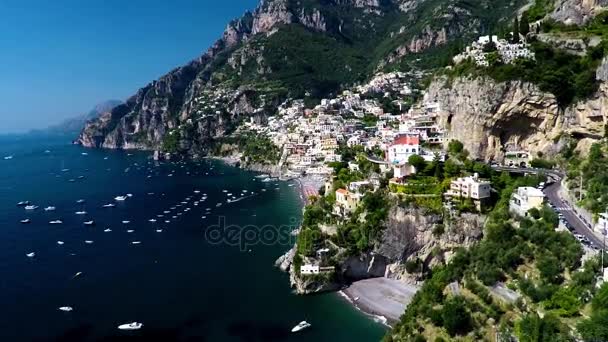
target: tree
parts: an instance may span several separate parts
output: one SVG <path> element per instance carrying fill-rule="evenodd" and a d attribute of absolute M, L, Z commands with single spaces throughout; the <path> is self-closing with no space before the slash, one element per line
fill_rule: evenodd
<path fill-rule="evenodd" d="M 443 325 L 451 336 L 459 335 L 463 335 L 469 332 L 472 328 L 471 321 L 471 317 L 469 312 L 467 309 L 465 301 L 462 297 L 455 297 L 447 300 L 443 307 L 442 316 Z"/>
<path fill-rule="evenodd" d="M 529 21 L 526 11 L 522 15 L 521 20 L 519 26 L 519 33 L 520 33 L 525 37 L 530 32 Z"/>
<path fill-rule="evenodd" d="M 519 22 L 517 17 L 516 16 L 513 23 L 512 42 L 515 43 L 519 43 L 520 39 L 519 38 Z"/>
<path fill-rule="evenodd" d="M 416 170 L 416 172 L 420 172 L 421 171 L 425 168 L 426 164 L 426 162 L 423 157 L 422 157 L 418 155 L 413 155 L 408 158 L 408 163 L 413 166 Z"/>
<path fill-rule="evenodd" d="M 451 140 L 448 144 L 448 151 L 450 155 L 456 155 L 462 152 L 464 148 L 464 147 L 463 143 L 458 140 Z"/>

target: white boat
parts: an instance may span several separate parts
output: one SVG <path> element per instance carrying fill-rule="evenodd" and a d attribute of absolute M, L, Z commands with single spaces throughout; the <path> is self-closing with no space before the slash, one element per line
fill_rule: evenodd
<path fill-rule="evenodd" d="M 136 330 L 140 329 L 143 325 L 142 323 L 134 322 L 130 323 L 124 324 L 118 326 L 118 329 L 121 330 Z"/>
<path fill-rule="evenodd" d="M 5 155 L 4 160 L 9 160 L 13 159 L 13 156 L 11 155 L 7 156 L 6 157 Z"/>
<path fill-rule="evenodd" d="M 17 206 L 25 206 L 30 204 L 32 202 L 28 201 L 21 201 L 17 203 Z"/>
<path fill-rule="evenodd" d="M 65 312 L 69 312 L 73 311 L 73 308 L 69 306 L 61 306 L 63 307 L 59 307 L 58 310 Z"/>
<path fill-rule="evenodd" d="M 164 230 L 160 229 L 157 229 L 156 232 L 158 233 L 160 233 Z"/>
<path fill-rule="evenodd" d="M 85 221 L 84 224 L 87 225 L 94 225 L 94 221 L 92 220 L 88 221 Z"/>
<path fill-rule="evenodd" d="M 109 204 L 105 204 L 101 207 L 105 208 L 109 208 L 116 207 L 116 205 L 112 203 L 107 203 Z"/>
<path fill-rule="evenodd" d="M 55 211 L 56 209 L 56 207 L 52 206 L 47 206 L 49 207 L 45 207 L 44 210 L 45 211 Z"/>
<path fill-rule="evenodd" d="M 20 223 L 25 224 L 31 223 L 31 220 L 29 219 L 23 219 L 25 220 L 21 220 Z"/>
<path fill-rule="evenodd" d="M 91 244 L 95 241 L 89 240 L 85 240 L 85 243 L 87 244 Z"/>
<path fill-rule="evenodd" d="M 85 203 L 85 200 L 84 199 L 80 199 L 76 201 L 76 203 L 81 204 Z"/>
<path fill-rule="evenodd" d="M 123 220 L 122 223 L 124 224 L 128 224 L 131 222 L 127 220 Z"/>
<path fill-rule="evenodd" d="M 149 219 L 149 222 L 154 223 L 158 221 L 155 219 Z"/>
<path fill-rule="evenodd" d="M 34 210 L 38 208 L 38 206 L 34 205 L 28 205 L 23 208 L 26 210 Z"/>
<path fill-rule="evenodd" d="M 89 154 L 85 152 L 82 152 L 81 155 L 86 156 Z"/>
<path fill-rule="evenodd" d="M 130 229 L 125 232 L 129 233 L 133 233 L 135 231 L 131 229 Z"/>
<path fill-rule="evenodd" d="M 141 241 L 132 241 L 131 243 L 134 245 L 142 244 L 141 243 Z"/>
<path fill-rule="evenodd" d="M 85 215 L 88 213 L 85 211 L 78 211 L 74 213 L 77 215 Z"/>
<path fill-rule="evenodd" d="M 129 193 L 125 196 L 129 197 L 133 197 L 134 196 L 130 193 Z"/>
<path fill-rule="evenodd" d="M 58 246 L 59 245 L 63 245 L 65 243 L 62 241 L 57 241 Z"/>
<path fill-rule="evenodd" d="M 35 256 L 35 252 L 29 252 L 31 253 L 27 253 L 26 256 L 30 258 L 33 258 Z"/>
<path fill-rule="evenodd" d="M 60 224 L 64 223 L 60 220 L 52 220 L 54 221 L 50 221 L 49 224 Z"/>
<path fill-rule="evenodd" d="M 117 201 L 125 201 L 127 197 L 125 196 L 116 196 L 114 199 Z"/>
<path fill-rule="evenodd" d="M 301 322 L 293 328 L 292 327 L 291 332 L 297 332 L 307 328 L 311 326 L 311 324 L 305 321 L 303 321 Z"/>
<path fill-rule="evenodd" d="M 103 231 L 105 232 L 111 232 L 111 230 L 112 229 L 108 228 Z"/>

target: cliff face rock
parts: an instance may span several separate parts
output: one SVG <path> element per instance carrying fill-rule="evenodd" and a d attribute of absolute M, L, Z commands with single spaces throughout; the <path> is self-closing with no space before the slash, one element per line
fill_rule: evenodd
<path fill-rule="evenodd" d="M 430 214 L 422 209 L 410 207 L 394 207 L 389 214 L 389 219 L 381 241 L 376 252 L 386 256 L 389 263 L 386 270 L 386 276 L 414 283 L 417 276 L 409 274 L 405 269 L 404 264 L 407 260 L 418 259 L 422 261 L 424 267 L 442 263 L 449 259 L 454 249 L 460 247 L 469 247 L 481 239 L 483 235 L 483 228 L 486 217 L 475 214 L 465 213 L 458 215 L 450 212 L 443 215 Z"/>
<path fill-rule="evenodd" d="M 376 253 L 367 253 L 359 256 L 352 256 L 346 259 L 341 266 L 342 276 L 350 280 L 357 280 L 384 276 L 385 274 L 388 263 L 388 259 L 383 255 Z"/>
<path fill-rule="evenodd" d="M 534 154 L 555 155 L 560 151 L 560 138 L 567 134 L 579 139 L 579 150 L 584 152 L 589 143 L 603 137 L 605 124 L 608 119 L 606 111 L 608 95 L 608 83 L 604 81 L 608 74 L 605 60 L 597 70 L 597 77 L 601 82 L 598 91 L 588 99 L 571 105 L 566 108 L 559 108 L 554 95 L 540 91 L 536 85 L 520 81 L 498 83 L 488 78 L 457 78 L 451 83 L 444 79 L 438 79 L 431 83 L 423 100 L 439 103 L 441 108 L 438 118 L 440 124 L 447 132 L 447 140 L 454 139 L 460 140 L 471 153 L 473 157 L 489 160 L 501 160 L 507 150 L 525 150 Z"/>
<path fill-rule="evenodd" d="M 573 24 L 578 25 L 582 25 L 584 24 L 596 15 L 605 9 L 608 4 L 608 0 L 557 0 L 555 4 L 553 12 L 549 16 L 554 19 L 565 24 L 569 25 Z"/>

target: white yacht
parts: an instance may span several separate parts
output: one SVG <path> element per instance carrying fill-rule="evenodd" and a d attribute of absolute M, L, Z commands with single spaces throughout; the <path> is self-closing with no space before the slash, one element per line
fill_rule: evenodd
<path fill-rule="evenodd" d="M 136 330 L 140 329 L 143 325 L 142 323 L 134 322 L 130 323 L 128 323 L 120 325 L 118 327 L 119 330 Z"/>
<path fill-rule="evenodd" d="M 56 207 L 52 206 L 47 206 L 49 207 L 45 207 L 44 210 L 45 211 L 55 211 L 56 209 Z"/>
<path fill-rule="evenodd" d="M 124 224 L 128 224 L 131 222 L 128 220 L 123 220 L 122 223 Z"/>
<path fill-rule="evenodd" d="M 106 232 L 111 232 L 111 229 L 109 228 L 107 228 L 103 231 Z"/>
<path fill-rule="evenodd" d="M 154 223 L 158 222 L 157 221 L 156 219 L 149 219 L 149 222 Z"/>
<path fill-rule="evenodd" d="M 58 310 L 65 312 L 69 312 L 73 311 L 73 308 L 69 306 L 61 306 L 63 307 L 59 307 Z"/>
<path fill-rule="evenodd" d="M 109 204 L 105 204 L 101 207 L 106 208 L 111 208 L 116 207 L 116 205 L 112 203 L 107 203 Z"/>
<path fill-rule="evenodd" d="M 160 229 L 157 229 L 156 232 L 158 233 L 160 233 L 164 230 Z"/>
<path fill-rule="evenodd" d="M 26 210 L 34 210 L 38 208 L 38 206 L 34 205 L 28 205 L 23 208 Z"/>
<path fill-rule="evenodd" d="M 297 332 L 307 328 L 311 326 L 311 324 L 305 321 L 303 321 L 301 322 L 293 328 L 292 328 L 291 332 Z"/>
<path fill-rule="evenodd" d="M 54 221 L 50 221 L 49 224 L 60 224 L 64 223 L 60 220 L 52 220 Z"/>
<path fill-rule="evenodd" d="M 130 229 L 125 232 L 129 233 L 133 233 L 135 231 L 132 229 Z"/>
<path fill-rule="evenodd" d="M 141 243 L 141 241 L 132 241 L 131 243 L 134 245 L 142 244 Z"/>
<path fill-rule="evenodd" d="M 85 211 L 78 211 L 74 213 L 77 215 L 85 215 L 88 213 Z"/>
<path fill-rule="evenodd" d="M 64 245 L 64 242 L 62 241 L 57 241 L 57 244 L 60 245 Z"/>
<path fill-rule="evenodd" d="M 32 202 L 28 201 L 21 201 L 17 203 L 17 206 L 25 206 L 30 204 Z"/>
<path fill-rule="evenodd" d="M 30 219 L 24 219 L 19 222 L 23 224 L 27 224 L 31 223 L 31 220 Z"/>
<path fill-rule="evenodd" d="M 77 204 L 81 204 L 85 203 L 85 200 L 84 199 L 80 199 L 76 201 Z"/>
<path fill-rule="evenodd" d="M 95 241 L 89 240 L 85 240 L 85 243 L 87 244 L 91 244 Z"/>
<path fill-rule="evenodd" d="M 9 160 L 13 159 L 13 156 L 11 155 L 7 156 L 6 157 L 5 155 L 4 160 Z"/>
<path fill-rule="evenodd" d="M 27 253 L 26 256 L 30 258 L 33 258 L 35 256 L 35 252 L 29 252 L 31 253 Z"/>
<path fill-rule="evenodd" d="M 87 225 L 94 225 L 94 221 L 92 220 L 88 221 L 85 221 L 84 224 Z"/>
<path fill-rule="evenodd" d="M 127 197 L 125 196 L 116 196 L 114 199 L 117 201 L 125 201 Z"/>

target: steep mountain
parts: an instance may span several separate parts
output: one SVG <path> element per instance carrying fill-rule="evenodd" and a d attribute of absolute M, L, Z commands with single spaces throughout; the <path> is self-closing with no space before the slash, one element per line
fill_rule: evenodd
<path fill-rule="evenodd" d="M 229 132 L 244 118 L 254 114 L 262 117 L 274 113 L 277 104 L 290 97 L 319 98 L 366 78 L 377 70 L 391 68 L 409 68 L 419 64 L 432 65 L 445 61 L 449 50 L 461 42 L 491 30 L 502 23 L 521 5 L 521 1 L 493 0 L 470 1 L 464 0 L 262 0 L 256 9 L 229 23 L 222 36 L 202 56 L 148 84 L 123 104 L 86 125 L 76 142 L 85 146 L 115 148 L 162 149 L 170 152 L 186 150 L 195 154 L 207 153 L 210 141 Z"/>
<path fill-rule="evenodd" d="M 40 134 L 67 135 L 73 138 L 77 136 L 88 121 L 93 120 L 97 118 L 104 113 L 111 111 L 115 107 L 121 104 L 123 101 L 115 100 L 108 100 L 98 104 L 87 113 L 76 117 L 67 119 L 60 123 L 51 126 L 45 129 L 32 131 L 34 132 L 31 133 Z"/>

